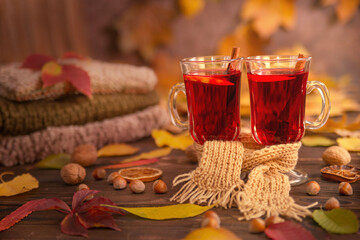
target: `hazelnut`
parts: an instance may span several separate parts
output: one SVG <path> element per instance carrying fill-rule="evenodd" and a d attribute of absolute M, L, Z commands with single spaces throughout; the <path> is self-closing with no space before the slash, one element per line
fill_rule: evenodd
<path fill-rule="evenodd" d="M 328 199 L 325 204 L 325 209 L 328 210 L 334 209 L 336 208 L 340 208 L 340 205 L 339 201 L 334 197 L 332 197 Z"/>
<path fill-rule="evenodd" d="M 83 190 L 89 190 L 90 188 L 85 184 L 82 184 L 78 185 L 77 189 L 78 191 Z M 94 196 L 95 195 L 91 195 L 87 196 L 84 200 L 86 201 L 91 200 Z"/>
<path fill-rule="evenodd" d="M 166 193 L 168 191 L 166 183 L 162 180 L 156 180 L 153 185 L 153 190 L 154 192 L 159 194 Z"/>
<path fill-rule="evenodd" d="M 322 155 L 322 158 L 325 163 L 329 165 L 347 165 L 351 160 L 351 156 L 348 151 L 344 148 L 339 146 L 331 146 L 324 151 Z"/>
<path fill-rule="evenodd" d="M 249 231 L 252 233 L 257 233 L 264 232 L 265 228 L 265 221 L 263 219 L 259 218 L 255 218 L 250 221 L 249 227 Z"/>
<path fill-rule="evenodd" d="M 80 145 L 76 147 L 73 151 L 71 155 L 71 161 L 75 163 L 77 163 L 85 167 L 93 165 L 96 162 L 97 158 L 97 151 L 95 146 L 90 144 L 86 144 L 84 145 Z"/>
<path fill-rule="evenodd" d="M 75 185 L 81 183 L 84 179 L 86 175 L 86 172 L 84 168 L 80 165 L 76 163 L 70 163 L 64 166 L 63 166 L 60 172 L 62 178 L 64 182 L 68 184 Z"/>
<path fill-rule="evenodd" d="M 85 184 L 79 184 L 77 188 L 78 191 L 86 189 L 87 190 L 91 189 Z"/>
<path fill-rule="evenodd" d="M 202 221 L 201 226 L 202 227 L 220 228 L 220 224 L 215 218 L 209 217 L 210 218 L 205 217 Z"/>
<path fill-rule="evenodd" d="M 113 188 L 116 189 L 122 189 L 126 188 L 127 182 L 124 178 L 120 176 L 116 176 L 113 180 Z"/>
<path fill-rule="evenodd" d="M 102 168 L 96 168 L 92 173 L 93 177 L 97 180 L 100 180 L 105 178 L 106 176 L 106 170 Z"/>
<path fill-rule="evenodd" d="M 217 213 L 215 211 L 211 210 L 210 210 L 206 212 L 205 213 L 204 218 L 212 218 L 216 219 L 216 220 L 219 224 L 220 226 L 220 222 L 221 222 L 219 217 Z"/>
<path fill-rule="evenodd" d="M 119 173 L 117 172 L 113 172 L 109 174 L 107 180 L 107 181 L 109 184 L 113 184 L 113 181 L 115 177 L 119 176 Z"/>
<path fill-rule="evenodd" d="M 345 182 L 341 182 L 339 185 L 339 193 L 342 195 L 351 195 L 353 194 L 353 190 L 351 185 L 349 184 L 351 183 Z"/>
<path fill-rule="evenodd" d="M 145 184 L 140 180 L 135 179 L 137 180 L 132 180 L 129 185 L 130 190 L 134 193 L 140 193 L 144 192 L 145 188 Z"/>
<path fill-rule="evenodd" d="M 266 227 L 271 226 L 269 225 L 280 223 L 285 221 L 284 219 L 278 216 L 269 216 L 271 217 L 267 217 L 265 220 L 265 223 Z"/>
<path fill-rule="evenodd" d="M 306 184 L 306 191 L 308 195 L 318 195 L 318 194 L 320 190 L 320 185 L 315 181 L 311 181 Z"/>

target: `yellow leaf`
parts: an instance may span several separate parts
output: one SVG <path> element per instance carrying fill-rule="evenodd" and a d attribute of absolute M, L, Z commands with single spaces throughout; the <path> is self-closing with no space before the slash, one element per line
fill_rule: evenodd
<path fill-rule="evenodd" d="M 171 153 L 171 148 L 160 148 L 162 149 L 158 149 L 148 152 L 142 153 L 136 156 L 126 159 L 120 162 L 124 163 L 131 162 L 143 159 L 148 159 L 162 157 L 167 155 Z"/>
<path fill-rule="evenodd" d="M 155 142 L 158 147 L 167 146 L 168 146 L 175 149 L 186 150 L 186 148 L 192 144 L 193 144 L 193 139 L 189 136 L 188 132 L 183 133 L 175 136 L 164 130 L 153 130 L 152 133 L 152 137 L 154 138 Z"/>
<path fill-rule="evenodd" d="M 118 156 L 131 155 L 139 151 L 139 149 L 130 145 L 121 143 L 117 144 L 113 144 L 105 146 L 97 151 L 98 157 L 105 157 Z"/>
<path fill-rule="evenodd" d="M 194 204 L 180 204 L 164 206 L 154 207 L 122 207 L 102 204 L 102 206 L 106 206 L 114 208 L 118 208 L 126 211 L 137 216 L 148 219 L 156 220 L 179 219 L 193 217 L 198 215 L 214 207 L 214 205 L 208 206 L 201 206 Z"/>
<path fill-rule="evenodd" d="M 360 0 L 339 0 L 339 4 L 336 7 L 336 13 L 340 21 L 340 22 L 345 23 L 349 21 L 355 14 L 357 10 L 360 3 Z"/>
<path fill-rule="evenodd" d="M 262 38 L 269 38 L 278 28 L 282 26 L 287 29 L 292 29 L 294 25 L 295 19 L 295 8 L 293 0 L 247 0 L 244 4 L 240 14 L 244 20 L 252 21 L 254 29 Z"/>
<path fill-rule="evenodd" d="M 341 119 L 342 120 L 337 121 L 333 120 L 334 119 L 329 118 L 326 123 L 323 127 L 317 130 L 313 130 L 315 131 L 320 132 L 334 132 L 336 128 L 337 129 L 343 129 L 345 127 L 347 119 L 346 115 L 344 114 Z"/>
<path fill-rule="evenodd" d="M 220 229 L 209 227 L 205 227 L 203 228 L 195 229 L 186 236 L 184 240 L 241 240 L 235 234 L 223 228 L 218 228 Z"/>
<path fill-rule="evenodd" d="M 309 135 L 311 136 L 307 136 L 303 137 L 301 141 L 303 145 L 312 147 L 315 146 L 331 146 L 335 144 L 336 143 L 334 140 L 327 138 L 323 136 L 317 135 Z"/>
<path fill-rule="evenodd" d="M 337 138 L 337 143 L 342 147 L 348 150 L 348 151 L 352 151 L 359 152 L 360 150 L 360 138 L 350 137 L 348 138 Z"/>
<path fill-rule="evenodd" d="M 62 66 L 57 63 L 53 61 L 49 61 L 51 62 L 47 62 L 42 68 L 42 73 L 51 75 L 52 76 L 57 76 L 61 74 L 62 72 Z"/>
<path fill-rule="evenodd" d="M 2 183 L 0 185 L 0 196 L 11 196 L 23 193 L 39 187 L 39 183 L 38 180 L 28 173 L 17 176 L 13 179 L 12 180 L 7 182 L 3 181 L 2 176 L 6 175 L 7 174 L 14 174 L 11 172 L 4 172 L 0 174 L 0 179 Z"/>
<path fill-rule="evenodd" d="M 179 6 L 183 14 L 188 17 L 191 17 L 197 14 L 202 11 L 205 5 L 205 1 L 203 0 L 179 0 Z"/>

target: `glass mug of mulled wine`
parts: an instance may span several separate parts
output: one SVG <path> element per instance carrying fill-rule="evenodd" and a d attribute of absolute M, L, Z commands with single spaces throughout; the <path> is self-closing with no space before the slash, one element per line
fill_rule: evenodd
<path fill-rule="evenodd" d="M 304 134 L 304 129 L 317 129 L 323 126 L 326 122 L 330 113 L 330 103 L 328 90 L 323 83 L 316 81 L 308 81 L 309 68 L 312 57 L 285 56 L 279 55 L 271 55 L 269 56 L 254 56 L 246 58 L 247 76 L 248 76 L 251 110 L 251 129 L 254 140 L 260 144 L 265 145 L 272 145 L 286 143 L 291 143 L 300 141 Z M 312 92 L 315 89 L 319 91 L 322 101 L 322 107 L 321 112 L 317 119 L 313 122 L 305 120 L 305 103 L 306 95 Z"/>
<path fill-rule="evenodd" d="M 208 140 L 233 140 L 237 139 L 240 133 L 240 96 L 241 74 L 241 69 L 243 58 L 239 58 L 231 59 L 230 56 L 207 56 L 203 57 L 184 58 L 180 62 L 181 68 L 184 80 L 184 83 L 175 84 L 170 90 L 168 102 L 168 108 L 172 123 L 182 129 L 188 129 L 194 141 L 201 144 Z M 188 120 L 184 121 L 180 118 L 177 109 L 176 100 L 177 96 L 180 91 L 186 95 L 188 111 Z"/>

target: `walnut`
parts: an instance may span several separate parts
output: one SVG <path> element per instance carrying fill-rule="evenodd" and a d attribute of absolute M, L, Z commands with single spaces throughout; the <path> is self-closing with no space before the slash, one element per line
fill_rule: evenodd
<path fill-rule="evenodd" d="M 95 146 L 90 144 L 86 144 L 84 145 L 80 145 L 76 147 L 73 151 L 71 155 L 71 161 L 75 163 L 77 163 L 85 167 L 93 165 L 96 162 L 97 158 L 97 151 Z"/>
<path fill-rule="evenodd" d="M 333 146 L 328 148 L 323 152 L 322 157 L 323 161 L 328 165 L 347 165 L 351 160 L 351 156 L 348 151 L 344 148 L 339 146 Z"/>
<path fill-rule="evenodd" d="M 71 185 L 75 185 L 80 183 L 83 182 L 84 179 L 86 175 L 86 172 L 84 168 L 80 165 L 76 163 L 70 163 L 62 167 L 62 168 L 60 172 L 62 178 L 64 182 Z"/>

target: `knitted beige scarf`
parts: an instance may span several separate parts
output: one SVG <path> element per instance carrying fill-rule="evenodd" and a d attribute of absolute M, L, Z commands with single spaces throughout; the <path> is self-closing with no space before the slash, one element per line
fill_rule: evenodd
<path fill-rule="evenodd" d="M 268 147 L 262 147 L 251 140 L 250 135 L 243 134 L 239 141 L 206 141 L 202 150 L 200 145 L 195 146 L 198 151 L 202 151 L 202 155 L 198 166 L 194 171 L 177 176 L 173 181 L 173 185 L 175 186 L 181 183 L 185 183 L 181 188 L 170 200 L 182 203 L 186 201 L 199 204 L 206 203 L 210 205 L 214 204 L 226 208 L 236 205 L 240 211 L 241 216 L 239 220 L 246 220 L 263 216 L 281 215 L 293 218 L 300 221 L 306 216 L 312 213 L 307 209 L 314 206 L 318 203 L 312 204 L 308 206 L 301 206 L 295 203 L 292 197 L 289 196 L 290 188 L 290 184 L 288 178 L 284 173 L 294 168 L 297 162 L 298 156 L 298 151 L 301 146 L 300 142 L 296 143 L 276 145 Z M 246 183 L 240 178 L 241 173 L 249 171 L 248 179 Z"/>

